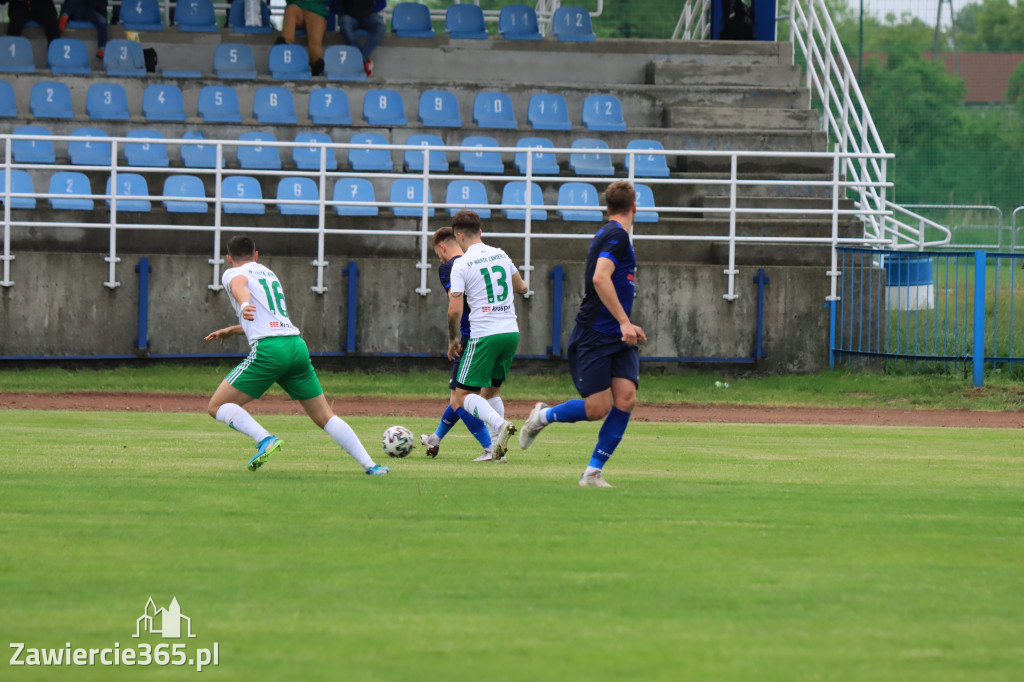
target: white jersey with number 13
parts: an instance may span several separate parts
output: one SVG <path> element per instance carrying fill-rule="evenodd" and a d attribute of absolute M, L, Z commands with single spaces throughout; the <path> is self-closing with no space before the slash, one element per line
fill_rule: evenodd
<path fill-rule="evenodd" d="M 518 332 L 513 292 L 513 275 L 516 271 L 514 263 L 502 250 L 482 243 L 477 243 L 470 246 L 462 257 L 458 259 L 452 267 L 450 292 L 464 292 L 471 311 L 470 316 L 471 338 L 478 338 L 503 333 Z"/>

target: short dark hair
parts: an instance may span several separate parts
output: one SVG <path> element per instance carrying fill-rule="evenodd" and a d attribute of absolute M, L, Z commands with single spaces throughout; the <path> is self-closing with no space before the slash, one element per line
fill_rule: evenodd
<path fill-rule="evenodd" d="M 604 193 L 605 204 L 610 215 L 622 214 L 630 210 L 635 203 L 636 199 L 636 194 L 633 186 L 629 181 L 624 180 L 615 182 L 608 186 Z"/>
<path fill-rule="evenodd" d="M 453 229 L 450 227 L 446 226 L 438 229 L 434 234 L 432 244 L 434 248 L 445 242 L 456 239 Z"/>
<path fill-rule="evenodd" d="M 227 251 L 230 256 L 235 259 L 252 258 L 255 253 L 255 245 L 253 240 L 246 235 L 236 235 L 229 240 L 227 246 Z"/>
<path fill-rule="evenodd" d="M 465 233 L 475 233 L 477 234 L 481 232 L 481 220 L 478 214 L 474 211 L 464 209 L 455 214 L 452 219 L 452 230 Z"/>

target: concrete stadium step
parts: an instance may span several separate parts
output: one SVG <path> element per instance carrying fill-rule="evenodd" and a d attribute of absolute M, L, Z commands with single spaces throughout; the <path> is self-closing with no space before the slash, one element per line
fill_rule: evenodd
<path fill-rule="evenodd" d="M 809 109 L 802 109 L 708 106 L 684 106 L 675 105 L 664 108 L 664 126 L 669 129 L 676 128 L 696 127 L 711 129 L 723 128 L 724 129 L 746 127 L 765 130 L 815 130 L 818 126 L 818 113 Z"/>
<path fill-rule="evenodd" d="M 706 107 L 807 109 L 809 105 L 809 91 L 802 87 L 777 87 L 751 88 L 747 86 L 709 85 L 692 86 L 646 86 L 661 94 L 663 100 L 669 102 L 665 107 Z M 674 93 L 679 93 L 675 98 L 670 97 Z"/>
<path fill-rule="evenodd" d="M 799 86 L 802 77 L 800 67 L 795 65 L 754 65 L 685 63 L 662 61 L 652 61 L 647 65 L 646 82 L 653 85 L 703 85 L 707 86 L 726 85 L 738 85 L 752 87 L 761 87 L 790 88 Z"/>
<path fill-rule="evenodd" d="M 772 217 L 790 219 L 810 219 L 826 217 L 833 207 L 832 198 L 825 198 L 790 196 L 780 196 L 776 197 L 737 197 L 737 207 L 741 209 L 764 209 L 753 213 L 748 212 L 740 214 L 745 219 L 764 219 Z M 728 196 L 705 195 L 701 205 L 711 209 L 728 209 L 730 200 Z M 855 202 L 851 199 L 840 198 L 838 208 L 845 211 L 855 210 Z M 776 209 L 802 211 L 800 212 L 783 214 L 771 212 Z M 708 212 L 707 216 L 717 215 Z"/>

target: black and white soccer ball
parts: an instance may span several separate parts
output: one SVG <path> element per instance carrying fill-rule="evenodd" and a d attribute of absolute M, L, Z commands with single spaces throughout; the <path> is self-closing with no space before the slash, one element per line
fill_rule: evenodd
<path fill-rule="evenodd" d="M 415 445 L 414 437 L 412 433 L 407 427 L 396 425 L 386 429 L 382 437 L 382 445 L 383 449 L 390 457 L 403 458 L 407 456 L 413 449 Z"/>

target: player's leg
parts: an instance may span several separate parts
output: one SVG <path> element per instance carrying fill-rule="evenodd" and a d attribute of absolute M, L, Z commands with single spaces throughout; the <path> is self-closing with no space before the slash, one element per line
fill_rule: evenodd
<path fill-rule="evenodd" d="M 484 388 L 499 388 L 507 376 L 518 345 L 519 336 L 517 332 L 494 335 L 473 340 L 478 342 L 475 348 L 466 351 L 480 360 L 473 359 L 477 370 L 470 374 L 473 386 L 480 386 L 482 393 Z M 495 459 L 503 460 L 507 450 L 508 439 L 517 431 L 515 425 L 498 412 L 485 396 L 473 394 L 465 397 L 463 402 L 467 411 L 486 422 L 493 435 Z M 488 390 L 488 395 L 495 395 Z"/>
<path fill-rule="evenodd" d="M 222 382 L 209 401 L 208 412 L 213 418 L 250 437 L 256 442 L 257 452 L 248 463 L 248 469 L 255 471 L 273 454 L 281 449 L 283 441 L 271 434 L 250 415 L 242 406 L 262 395 L 276 379 L 276 375 L 268 368 L 266 360 L 270 352 L 266 344 L 256 342 L 245 360 L 232 370 Z"/>
<path fill-rule="evenodd" d="M 483 453 L 473 461 L 494 461 L 494 449 L 489 427 L 487 423 L 477 415 L 470 412 L 465 405 L 467 398 L 474 396 L 479 399 L 478 388 L 459 385 L 454 391 L 451 405 L 483 448 Z M 486 406 L 486 400 L 482 403 Z"/>
<path fill-rule="evenodd" d="M 610 393 L 611 403 L 608 407 L 607 413 L 598 435 L 598 440 L 588 464 L 579 481 L 579 485 L 585 487 L 611 487 L 603 478 L 603 468 L 615 451 L 623 437 L 636 402 L 636 394 L 639 378 L 639 365 L 638 352 L 635 346 L 626 346 L 612 357 L 612 373 Z"/>
<path fill-rule="evenodd" d="M 450 393 L 450 399 L 433 434 L 422 434 L 420 438 L 421 442 L 426 448 L 427 456 L 436 457 L 439 452 L 440 443 L 455 424 L 462 418 L 471 434 L 475 434 L 484 425 L 477 419 L 463 410 L 464 417 L 458 413 L 459 406 L 455 399 L 455 392 L 457 384 L 457 377 L 461 359 L 452 362 L 449 385 Z M 464 348 L 468 343 L 468 337 L 463 337 L 462 342 Z"/>
<path fill-rule="evenodd" d="M 484 387 L 481 390 L 481 395 L 501 418 L 504 420 L 505 416 L 505 411 L 503 402 L 500 396 L 500 385 L 496 386 Z M 499 435 L 497 431 L 491 431 L 492 440 L 496 440 Z"/>

